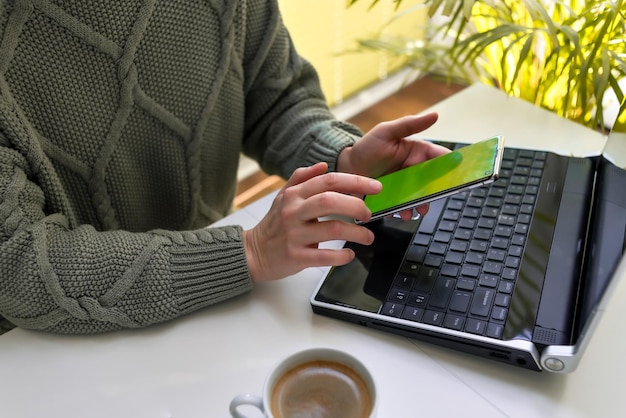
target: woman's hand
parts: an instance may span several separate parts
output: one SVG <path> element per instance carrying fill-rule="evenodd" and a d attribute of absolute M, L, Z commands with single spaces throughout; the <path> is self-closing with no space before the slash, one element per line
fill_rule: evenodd
<path fill-rule="evenodd" d="M 435 112 L 419 116 L 407 116 L 391 121 L 383 122 L 378 124 L 351 147 L 345 149 L 339 154 L 337 162 L 337 171 L 353 173 L 375 178 L 380 176 L 427 160 L 449 152 L 447 148 L 426 141 L 406 138 L 409 136 L 421 132 L 434 124 L 439 117 Z M 406 221 L 412 217 L 412 210 L 407 210 L 399 214 Z M 416 209 L 423 216 L 427 211 L 427 206 L 423 206 Z"/>
<path fill-rule="evenodd" d="M 374 237 L 372 232 L 363 226 L 337 219 L 320 221 L 319 218 L 334 215 L 368 221 L 372 215 L 362 200 L 362 195 L 378 193 L 382 187 L 379 181 L 359 175 L 335 172 L 327 173 L 327 163 L 319 163 L 313 166 L 298 169 L 278 193 L 268 213 L 254 229 L 243 231 L 243 241 L 250 274 L 253 281 L 258 282 L 282 278 L 296 273 L 305 268 L 315 266 L 333 266 L 346 264 L 354 258 L 354 252 L 349 249 L 318 249 L 319 243 L 332 240 L 344 240 L 366 245 L 372 244 Z"/>

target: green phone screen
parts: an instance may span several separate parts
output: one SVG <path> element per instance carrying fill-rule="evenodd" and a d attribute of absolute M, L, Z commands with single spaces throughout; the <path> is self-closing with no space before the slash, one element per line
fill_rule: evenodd
<path fill-rule="evenodd" d="M 366 196 L 364 201 L 373 214 L 399 207 L 403 207 L 412 202 L 431 199 L 448 191 L 458 189 L 469 183 L 478 183 L 493 176 L 496 160 L 499 154 L 499 136 L 494 138 L 478 142 L 416 165 L 405 168 L 378 178 L 383 187 L 381 193 Z"/>

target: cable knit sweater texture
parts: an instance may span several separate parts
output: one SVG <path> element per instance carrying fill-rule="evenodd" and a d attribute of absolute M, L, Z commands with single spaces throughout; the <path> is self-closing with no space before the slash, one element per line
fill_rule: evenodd
<path fill-rule="evenodd" d="M 61 333 L 91 333 L 146 326 L 172 319 L 252 289 L 239 226 L 206 227 L 229 212 L 236 187 L 237 165 L 242 152 L 256 159 L 264 170 L 288 178 L 297 167 L 327 160 L 332 170 L 338 153 L 361 135 L 355 127 L 336 121 L 326 106 L 314 69 L 297 54 L 280 17 L 276 0 L 134 0 L 106 1 L 82 0 L 0 0 L 0 314 L 16 326 Z"/>

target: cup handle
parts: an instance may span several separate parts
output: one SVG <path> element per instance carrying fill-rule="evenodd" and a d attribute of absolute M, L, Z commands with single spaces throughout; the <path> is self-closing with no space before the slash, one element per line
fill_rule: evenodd
<path fill-rule="evenodd" d="M 230 411 L 231 415 L 235 418 L 248 418 L 236 409 L 241 405 L 249 405 L 255 407 L 265 414 L 263 403 L 263 399 L 259 396 L 250 394 L 241 394 L 232 399 L 230 406 Z"/>

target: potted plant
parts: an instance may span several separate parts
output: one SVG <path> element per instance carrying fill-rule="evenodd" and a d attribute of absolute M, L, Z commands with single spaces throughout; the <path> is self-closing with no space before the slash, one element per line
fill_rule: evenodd
<path fill-rule="evenodd" d="M 378 50 L 402 57 L 418 74 L 444 78 L 449 81 L 468 83 L 479 81 L 503 90 L 509 94 L 529 101 L 565 117 L 595 129 L 626 127 L 626 0 L 431 0 L 424 0 L 404 13 L 411 13 L 426 8 L 428 12 L 427 35 L 425 40 L 386 35 L 383 27 L 370 38 L 358 40 L 359 49 Z M 370 7 L 374 7 L 380 0 L 371 0 Z M 347 0 L 350 6 L 360 0 Z M 404 0 L 385 0 L 400 3 Z"/>

